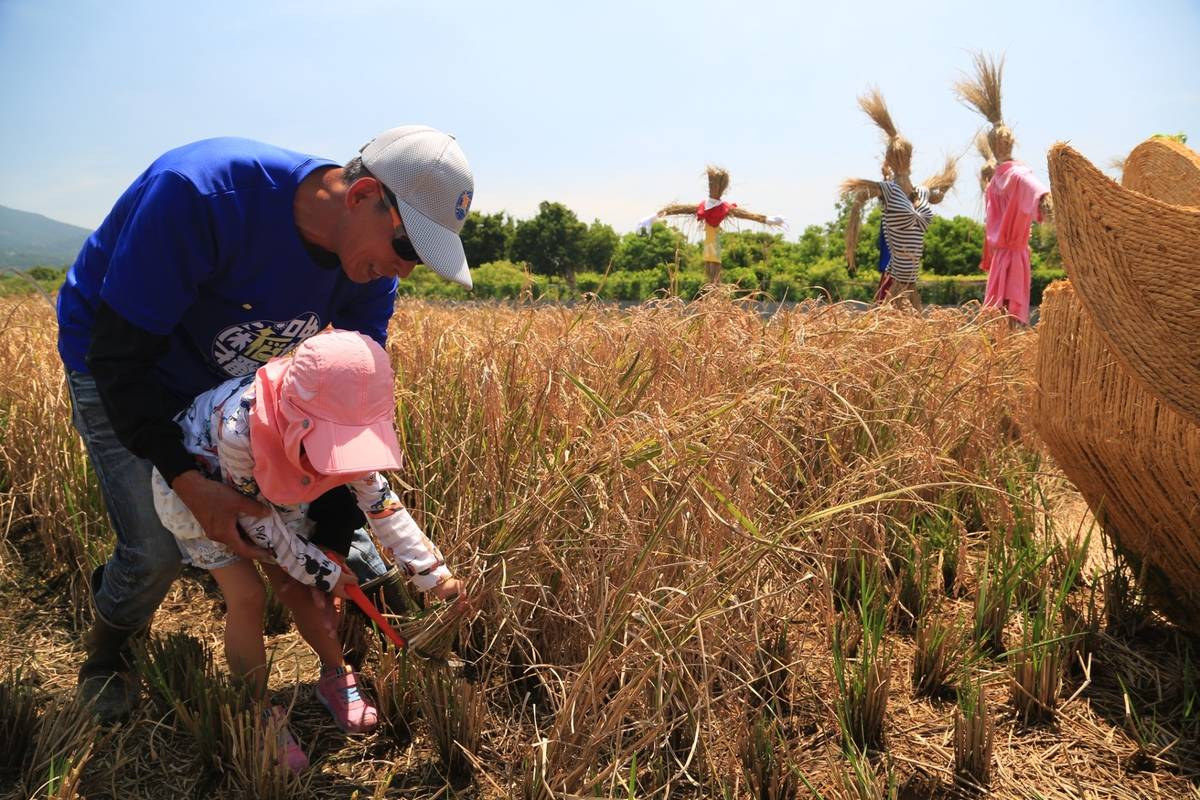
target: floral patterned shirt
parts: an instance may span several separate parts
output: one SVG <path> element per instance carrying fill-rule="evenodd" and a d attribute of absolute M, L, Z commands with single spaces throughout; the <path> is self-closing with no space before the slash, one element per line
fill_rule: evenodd
<path fill-rule="evenodd" d="M 308 503 L 277 505 L 261 494 L 253 476 L 255 462 L 250 434 L 249 417 L 255 401 L 253 374 L 230 380 L 202 394 L 175 419 L 183 431 L 183 444 L 205 476 L 220 480 L 271 509 L 268 517 L 258 518 L 243 515 L 239 519 L 240 527 L 253 543 L 273 553 L 278 565 L 297 581 L 328 591 L 337 583 L 342 569 L 307 539 L 315 526 L 307 516 Z M 371 530 L 419 591 L 427 591 L 452 576 L 438 548 L 426 537 L 381 473 L 374 472 L 346 483 L 366 517 Z"/>

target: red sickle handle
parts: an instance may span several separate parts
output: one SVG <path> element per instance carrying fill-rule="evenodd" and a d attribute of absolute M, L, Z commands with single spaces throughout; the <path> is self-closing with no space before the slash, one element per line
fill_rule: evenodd
<path fill-rule="evenodd" d="M 379 628 L 399 649 L 407 649 L 408 644 L 405 638 L 397 631 L 393 627 L 384 616 L 373 604 L 358 585 L 350 585 L 344 588 L 347 595 Z M 343 569 L 347 569 L 344 560 L 337 554 L 327 551 L 326 555 Z"/>

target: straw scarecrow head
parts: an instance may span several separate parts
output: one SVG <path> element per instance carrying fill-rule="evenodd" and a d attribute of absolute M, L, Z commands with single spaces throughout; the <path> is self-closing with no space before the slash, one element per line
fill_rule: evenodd
<path fill-rule="evenodd" d="M 886 144 L 881 172 L 884 181 L 893 181 L 915 200 L 917 194 L 911 179 L 912 143 L 898 132 L 879 88 L 874 87 L 858 98 L 858 105 L 884 134 Z M 852 276 L 856 273 L 855 251 L 859 236 L 863 207 L 869 199 L 881 196 L 879 181 L 862 178 L 851 178 L 842 183 L 840 189 L 842 195 L 849 198 L 851 202 L 845 237 L 848 269 Z M 948 157 L 942 169 L 921 184 L 928 190 L 928 201 L 933 204 L 940 203 L 957 179 L 957 158 Z"/>
<path fill-rule="evenodd" d="M 890 173 L 891 179 L 902 186 L 906 192 L 912 192 L 911 175 L 911 163 L 913 148 L 911 142 L 899 133 L 892 119 L 884 99 L 878 88 L 874 87 L 858 98 L 859 106 L 884 134 L 886 139 L 883 167 L 884 173 Z"/>
<path fill-rule="evenodd" d="M 996 59 L 977 52 L 973 57 L 975 72 L 974 77 L 966 77 L 955 83 L 954 90 L 961 101 L 985 117 L 992 124 L 986 135 L 988 147 L 997 163 L 1011 160 L 1015 142 L 1013 131 L 1003 122 L 1001 96 L 1002 76 L 1004 64 L 1003 57 Z"/>

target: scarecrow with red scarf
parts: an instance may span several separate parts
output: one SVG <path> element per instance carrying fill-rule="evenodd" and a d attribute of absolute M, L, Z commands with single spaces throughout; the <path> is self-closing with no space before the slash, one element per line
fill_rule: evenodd
<path fill-rule="evenodd" d="M 708 283 L 717 283 L 720 277 L 721 265 L 718 238 L 718 231 L 725 220 L 730 217 L 750 221 L 769 226 L 785 226 L 785 220 L 779 216 L 769 216 L 748 211 L 721 199 L 729 184 L 729 173 L 721 167 L 710 166 L 706 169 L 710 195 L 697 205 L 685 204 L 672 204 L 661 209 L 654 215 L 639 223 L 639 229 L 646 229 L 656 220 L 663 217 L 695 215 L 695 219 L 704 224 L 704 240 L 702 254 Z"/>

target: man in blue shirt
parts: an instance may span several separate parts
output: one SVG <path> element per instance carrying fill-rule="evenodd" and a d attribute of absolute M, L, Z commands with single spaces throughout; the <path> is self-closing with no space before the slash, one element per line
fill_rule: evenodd
<path fill-rule="evenodd" d="M 75 423 L 97 474 L 118 542 L 111 558 L 92 575 L 95 622 L 86 639 L 88 655 L 80 671 L 81 689 L 103 721 L 126 717 L 137 697 L 135 684 L 127 678 L 129 637 L 145 627 L 181 568 L 173 537 L 158 522 L 150 490 L 150 469 L 155 465 L 211 537 L 245 557 L 265 556 L 239 537 L 237 515 L 262 516 L 264 508 L 225 484 L 204 478 L 185 449 L 174 416 L 198 394 L 230 378 L 249 373 L 329 325 L 361 332 L 384 344 L 398 279 L 407 277 L 418 262 L 470 288 L 471 279 L 459 236 L 473 196 L 473 177 L 455 138 L 425 126 L 402 126 L 377 135 L 346 166 L 246 139 L 218 138 L 186 145 L 162 155 L 125 191 L 99 228 L 87 239 L 58 297 L 59 349 L 67 374 Z M 377 580 L 386 568 L 364 530 L 349 537 L 350 562 L 362 581 Z M 313 503 L 338 528 L 345 499 Z"/>

